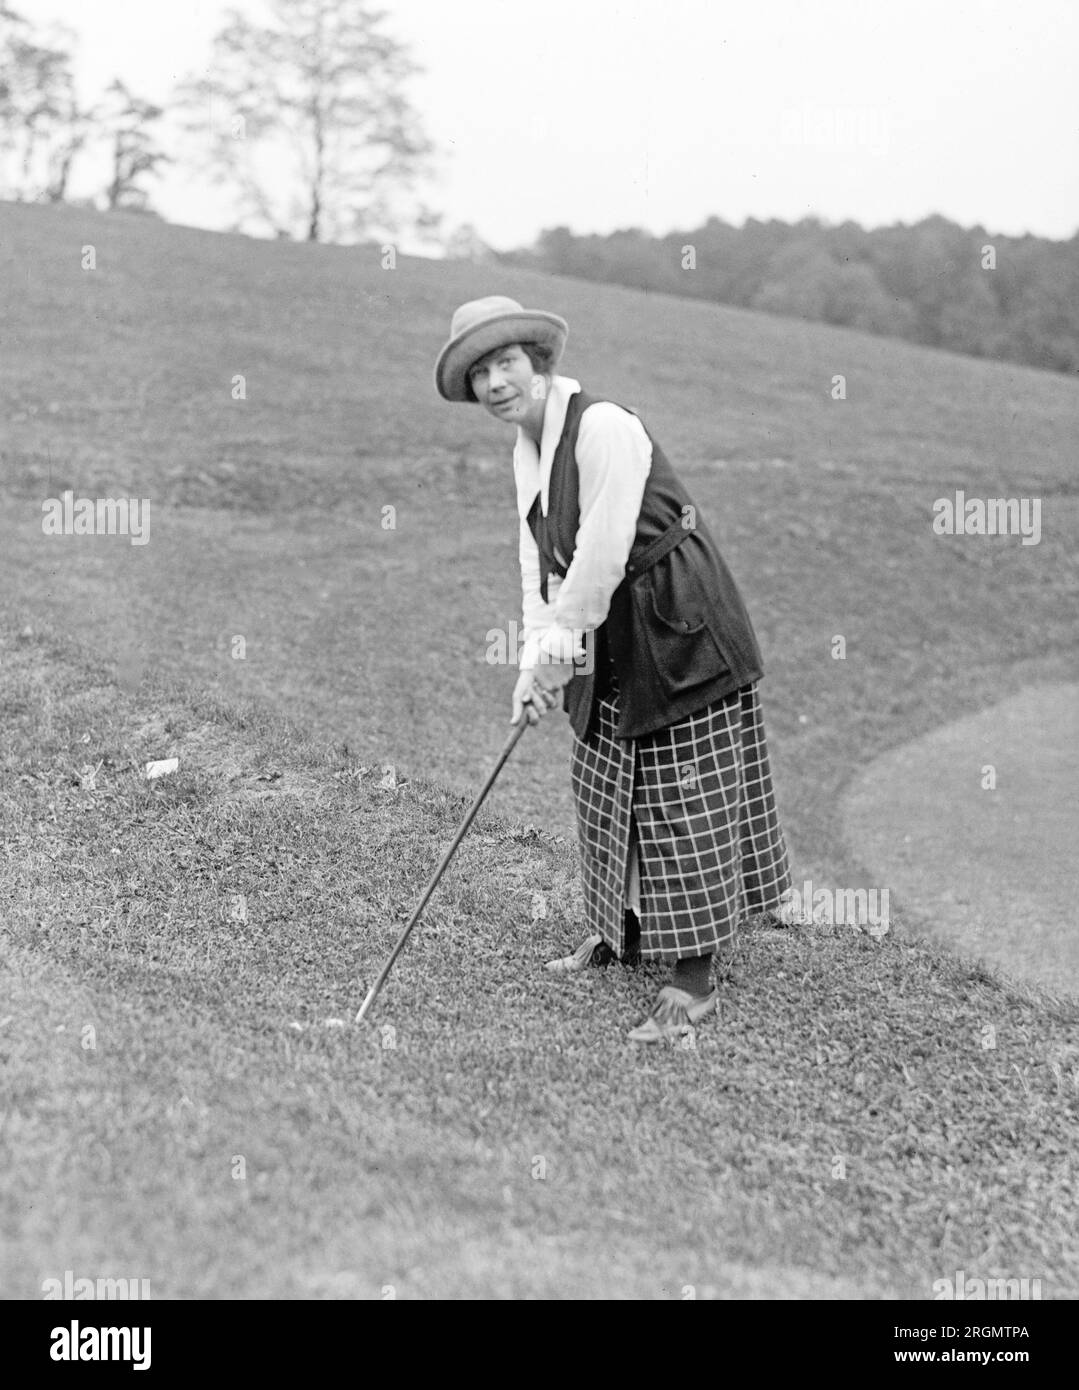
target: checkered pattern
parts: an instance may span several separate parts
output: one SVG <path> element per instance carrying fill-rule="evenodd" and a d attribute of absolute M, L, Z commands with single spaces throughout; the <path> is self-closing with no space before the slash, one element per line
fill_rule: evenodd
<path fill-rule="evenodd" d="M 596 728 L 586 741 L 575 737 L 571 769 L 588 925 L 618 953 L 622 950 L 626 873 L 632 828 L 636 840 L 640 878 L 642 958 L 665 961 L 711 953 L 732 939 L 744 914 L 775 908 L 791 881 L 787 852 L 776 809 L 756 682 L 668 727 L 637 739 L 621 741 L 613 737 L 619 712 L 617 683 L 598 705 Z"/>

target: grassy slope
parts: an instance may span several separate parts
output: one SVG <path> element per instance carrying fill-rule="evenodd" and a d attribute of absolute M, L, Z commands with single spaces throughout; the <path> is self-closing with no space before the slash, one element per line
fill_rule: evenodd
<path fill-rule="evenodd" d="M 1061 1157 L 1074 1142 L 1074 1090 L 1065 1067 L 1077 1039 L 1071 1012 L 900 940 L 753 935 L 721 1029 L 702 1030 L 697 1052 L 642 1058 L 620 1042 L 653 979 L 588 979 L 565 1002 L 537 965 L 576 928 L 565 722 L 525 738 L 386 997 L 397 1048 L 319 1022 L 350 1012 L 464 806 L 436 788 L 471 789 L 503 742 L 511 673 L 485 665 L 486 632 L 518 616 L 509 439 L 476 411 L 440 407 L 430 388 L 431 360 L 457 301 L 496 288 L 565 311 L 575 332 L 565 369 L 642 411 L 720 535 L 764 639 L 777 774 L 798 870 L 858 881 L 837 837 L 836 794 L 868 756 L 1042 675 L 1074 675 L 1075 501 L 1070 455 L 1079 409 L 1073 382 L 837 331 L 573 282 L 404 261 L 391 273 L 356 251 L 263 244 L 65 210 L 0 207 L 0 273 L 5 305 L 3 476 L 7 834 L 5 977 L 17 1000 L 1 1033 L 19 1090 L 0 1139 L 13 1148 L 4 1217 L 6 1287 L 65 1269 L 153 1276 L 156 1293 L 446 1291 L 656 1294 L 693 1282 L 718 1289 L 927 1294 L 933 1277 L 991 1266 L 1076 1291 L 1060 1204 L 1073 1198 Z M 1044 497 L 1042 545 L 935 540 L 928 525 L 933 498 L 954 490 Z M 39 503 L 64 487 L 152 498 L 151 544 L 42 538 Z M 173 751 L 195 772 L 151 789 L 123 762 Z M 359 757 L 302 746 L 263 712 L 272 704 Z M 391 760 L 413 781 L 399 794 L 332 772 Z M 571 838 L 516 840 L 500 811 Z M 101 1019 L 97 1051 L 75 1048 L 69 1031 L 82 1019 Z M 246 932 L 222 921 L 237 890 L 255 903 Z M 532 889 L 550 893 L 551 917 L 527 931 Z M 246 661 L 229 661 L 223 645 L 237 631 L 249 641 Z M 105 758 L 93 793 L 69 775 Z M 234 1153 L 249 1156 L 247 1185 L 227 1179 Z M 846 1183 L 831 1179 L 834 1154 L 853 1158 Z M 829 399 L 833 373 L 847 375 L 849 400 Z M 97 246 L 98 271 L 78 269 L 83 244 Z M 835 632 L 849 639 L 845 664 L 828 656 Z M 247 375 L 248 401 L 229 399 L 234 373 Z M 94 653 L 86 676 L 65 638 Z M 549 1180 L 531 1180 L 535 1154 L 549 1158 Z M 258 784 L 257 768 L 278 766 L 291 776 Z M 980 1048 L 985 1023 L 997 1026 L 997 1050 Z M 51 639 L 14 644 L 26 623 Z M 397 506 L 397 530 L 380 527 L 385 504 Z"/>

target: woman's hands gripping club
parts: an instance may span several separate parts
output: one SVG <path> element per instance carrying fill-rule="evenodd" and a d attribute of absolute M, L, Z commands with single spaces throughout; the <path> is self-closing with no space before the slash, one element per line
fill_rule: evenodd
<path fill-rule="evenodd" d="M 548 711 L 560 703 L 559 694 L 562 688 L 573 676 L 575 668 L 572 662 L 556 663 L 551 662 L 520 672 L 513 694 L 511 724 L 519 723 L 523 713 L 527 713 L 528 723 L 535 724 Z"/>

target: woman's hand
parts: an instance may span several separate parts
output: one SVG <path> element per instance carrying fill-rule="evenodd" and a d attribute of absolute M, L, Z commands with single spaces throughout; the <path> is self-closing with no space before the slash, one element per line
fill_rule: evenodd
<path fill-rule="evenodd" d="M 546 663 L 520 673 L 513 694 L 511 724 L 518 724 L 523 713 L 527 713 L 528 723 L 535 724 L 550 709 L 554 708 L 559 702 L 558 693 L 574 674 L 575 668 L 573 663 Z"/>

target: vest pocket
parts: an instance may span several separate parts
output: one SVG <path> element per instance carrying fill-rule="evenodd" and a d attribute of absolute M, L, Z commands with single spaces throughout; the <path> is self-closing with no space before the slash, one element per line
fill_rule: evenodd
<path fill-rule="evenodd" d="M 676 697 L 698 686 L 731 674 L 731 665 L 703 611 L 703 604 L 696 602 L 679 606 L 684 610 L 679 613 L 671 602 L 671 596 L 658 589 L 652 579 L 653 572 L 631 588 L 636 631 L 634 640 L 649 649 L 660 684 L 668 697 Z"/>

